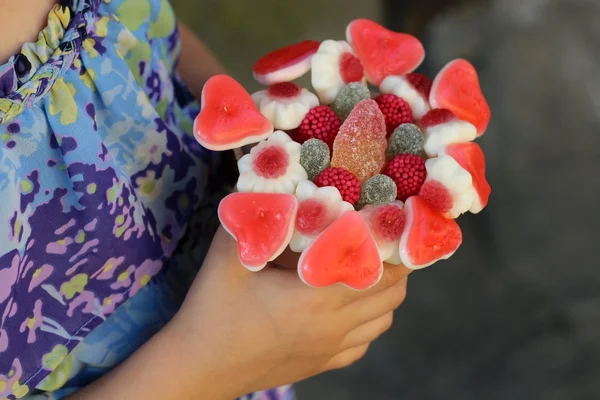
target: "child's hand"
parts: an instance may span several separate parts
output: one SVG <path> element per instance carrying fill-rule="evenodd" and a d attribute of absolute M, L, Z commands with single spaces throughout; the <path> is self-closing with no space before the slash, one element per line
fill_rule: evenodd
<path fill-rule="evenodd" d="M 388 329 L 392 323 L 393 311 L 405 299 L 407 269 L 400 266 L 387 266 L 382 280 L 374 288 L 359 292 L 340 286 L 318 289 L 309 287 L 300 281 L 295 270 L 268 267 L 258 273 L 248 272 L 238 261 L 235 241 L 221 228 L 216 235 L 206 260 L 182 308 L 170 327 L 178 333 L 189 370 L 188 385 L 207 383 L 206 378 L 198 376 L 201 370 L 210 372 L 209 377 L 215 397 L 232 398 L 249 392 L 290 383 L 333 369 L 345 367 L 359 359 L 365 354 L 370 343 Z M 206 387 L 198 387 L 197 390 L 207 396 Z"/>

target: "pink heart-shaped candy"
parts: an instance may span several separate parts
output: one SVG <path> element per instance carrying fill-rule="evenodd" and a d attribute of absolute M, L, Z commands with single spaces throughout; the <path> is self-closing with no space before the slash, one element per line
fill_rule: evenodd
<path fill-rule="evenodd" d="M 199 143 L 206 148 L 215 151 L 221 151 L 240 147 L 263 140 L 273 132 L 273 124 L 261 114 L 248 92 L 234 79 L 225 75 L 217 75 L 210 78 L 203 87 L 201 103 L 202 108 L 194 123 L 194 134 Z"/>
<path fill-rule="evenodd" d="M 295 196 L 290 194 L 266 193 L 253 193 L 242 192 L 230 194 L 221 201 L 218 211 L 219 218 L 224 228 L 237 240 L 239 257 L 242 264 L 251 271 L 257 271 L 263 268 L 268 262 L 272 261 L 282 253 L 290 242 L 293 232 L 298 206 L 298 202 Z"/>
<path fill-rule="evenodd" d="M 487 128 L 491 117 L 491 112 L 488 104 L 482 92 L 478 76 L 476 70 L 468 61 L 461 59 L 457 59 L 447 64 L 438 74 L 434 80 L 430 95 L 430 103 L 433 108 L 441 108 L 450 110 L 459 118 L 471 123 L 477 128 L 478 136 L 481 136 Z"/>
<path fill-rule="evenodd" d="M 329 227 L 302 253 L 298 265 L 298 271 L 301 278 L 306 284 L 316 287 L 323 287 L 341 283 L 353 289 L 360 290 L 366 289 L 376 284 L 379 280 L 383 272 L 383 266 L 376 243 L 367 224 L 357 211 L 348 211 Z"/>
<path fill-rule="evenodd" d="M 447 146 L 443 151 L 445 154 L 449 155 L 455 159 L 461 167 L 471 174 L 474 187 L 478 196 L 478 202 L 476 207 L 474 207 L 474 212 L 478 212 L 487 205 L 491 192 L 491 188 L 486 178 L 485 156 L 480 146 L 476 143 L 472 142 L 466 143 L 458 143 Z"/>
<path fill-rule="evenodd" d="M 404 265 L 412 269 L 418 269 L 426 267 L 442 259 L 448 259 L 458 248 L 462 241 L 462 232 L 455 220 L 446 218 L 431 208 L 424 199 L 414 195 L 406 201 L 404 209 L 406 216 L 406 224 L 400 242 L 400 256 Z"/>
<path fill-rule="evenodd" d="M 367 78 L 373 85 L 379 86 L 386 77 L 390 76 L 407 74 L 417 69 L 424 59 L 425 51 L 421 42 L 415 37 L 408 34 L 394 32 L 387 29 L 373 21 L 365 19 L 358 19 L 353 21 L 348 25 L 346 33 L 347 40 L 353 47 L 364 67 Z"/>

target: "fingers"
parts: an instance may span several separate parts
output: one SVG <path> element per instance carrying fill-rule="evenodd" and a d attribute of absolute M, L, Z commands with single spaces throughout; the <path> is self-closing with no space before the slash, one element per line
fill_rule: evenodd
<path fill-rule="evenodd" d="M 304 297 L 315 301 L 337 310 L 341 309 L 355 302 L 361 302 L 368 298 L 372 297 L 392 287 L 402 280 L 406 278 L 411 271 L 402 265 L 397 266 L 388 264 L 384 265 L 384 272 L 379 283 L 370 289 L 359 291 L 349 288 L 340 284 L 321 288 L 316 288 L 306 285 L 299 279 L 295 270 L 285 268 L 277 269 L 286 272 L 286 280 L 291 280 L 297 286 L 298 294 Z M 356 318 L 350 316 L 348 321 L 352 328 L 356 326 Z M 374 319 L 373 314 L 370 312 L 367 320 Z M 385 314 L 385 312 L 376 315 L 379 316 Z M 261 273 L 270 273 L 272 270 Z"/>
<path fill-rule="evenodd" d="M 217 266 L 221 273 L 225 273 L 232 280 L 249 278 L 253 273 L 244 267 L 240 261 L 238 254 L 238 245 L 236 240 L 220 225 L 216 232 L 204 262 L 204 265 L 213 265 Z"/>
<path fill-rule="evenodd" d="M 268 273 L 273 272 L 273 264 L 286 273 L 278 275 L 288 281 L 290 288 L 295 287 L 299 293 L 309 298 L 317 298 L 335 309 L 339 309 L 355 302 L 360 302 L 366 299 L 377 295 L 393 287 L 399 282 L 406 278 L 411 271 L 402 265 L 384 264 L 384 270 L 380 281 L 372 288 L 361 291 L 354 290 L 342 285 L 338 285 L 322 288 L 314 288 L 302 283 L 297 275 L 296 268 L 299 255 L 293 252 L 288 248 L 273 263 L 266 266 L 262 273 Z M 237 242 L 221 225 L 216 233 L 206 260 L 216 260 L 223 268 L 230 267 L 228 272 L 232 278 L 245 280 L 253 273 L 244 268 L 239 261 L 237 253 Z M 385 304 L 385 299 L 379 299 L 376 304 Z M 364 322 L 374 318 L 372 312 L 367 318 Z M 380 312 L 380 308 L 374 308 L 375 311 Z M 386 313 L 381 312 L 377 317 Z M 392 305 L 397 303 L 391 300 Z"/>
<path fill-rule="evenodd" d="M 340 345 L 340 349 L 344 350 L 366 344 L 370 343 L 375 340 L 392 326 L 393 320 L 393 311 L 391 311 L 386 314 L 357 327 L 346 336 Z"/>
<path fill-rule="evenodd" d="M 362 293 L 362 298 L 369 297 L 374 294 L 379 293 L 393 286 L 403 279 L 407 277 L 411 272 L 411 270 L 402 265 L 393 265 L 384 263 L 384 271 L 382 276 L 380 280 L 376 285 Z"/>
<path fill-rule="evenodd" d="M 222 225 L 219 226 L 214 236 L 211 244 L 210 249 L 208 254 L 215 253 L 219 254 L 219 256 L 226 255 L 233 255 L 237 256 L 237 243 L 235 239 L 228 233 Z M 225 254 L 221 254 L 221 252 L 226 252 Z"/>
<path fill-rule="evenodd" d="M 357 324 L 363 324 L 380 317 L 396 309 L 402 304 L 406 297 L 407 276 L 394 285 L 380 292 L 362 300 L 351 303 L 342 309 L 343 313 L 356 321 Z"/>
<path fill-rule="evenodd" d="M 359 346 L 342 351 L 332 358 L 325 364 L 323 368 L 323 372 L 332 370 L 337 369 L 345 368 L 351 365 L 364 357 L 368 350 L 370 344 L 365 344 Z"/>
<path fill-rule="evenodd" d="M 380 281 L 374 286 L 366 290 L 360 291 L 353 291 L 346 288 L 343 292 L 343 305 L 347 305 L 355 302 L 360 301 L 378 294 L 395 285 L 403 279 L 405 279 L 412 271 L 402 265 L 393 265 L 384 263 L 384 270 Z"/>

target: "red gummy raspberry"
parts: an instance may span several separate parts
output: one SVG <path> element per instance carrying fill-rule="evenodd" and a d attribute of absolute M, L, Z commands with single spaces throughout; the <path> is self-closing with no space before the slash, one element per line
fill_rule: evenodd
<path fill-rule="evenodd" d="M 298 128 L 293 131 L 291 135 L 294 140 L 302 144 L 307 140 L 314 138 L 320 139 L 328 145 L 331 152 L 333 148 L 333 143 L 341 125 L 341 120 L 331 108 L 327 106 L 321 105 L 311 109 L 306 115 Z"/>
<path fill-rule="evenodd" d="M 421 126 L 424 129 L 436 125 L 448 122 L 456 118 L 455 114 L 451 111 L 446 109 L 433 109 L 423 116 L 420 122 Z"/>
<path fill-rule="evenodd" d="M 318 187 L 333 186 L 337 188 L 342 196 L 343 200 L 353 205 L 359 200 L 361 189 L 361 183 L 357 177 L 343 168 L 332 167 L 326 169 L 316 176 L 314 182 Z"/>
<path fill-rule="evenodd" d="M 409 73 L 405 75 L 406 80 L 421 94 L 427 99 L 429 99 L 430 94 L 432 86 L 432 80 L 427 76 L 423 74 L 417 73 Z"/>
<path fill-rule="evenodd" d="M 412 196 L 417 195 L 426 178 L 426 170 L 424 161 L 420 156 L 409 154 L 404 154 L 394 157 L 384 169 L 383 174 L 388 176 L 397 184 L 397 199 L 403 201 Z"/>
<path fill-rule="evenodd" d="M 384 116 L 386 124 L 387 133 L 388 137 L 399 125 L 406 123 L 412 123 L 414 120 L 412 110 L 409 104 L 403 99 L 393 94 L 383 94 L 378 96 L 374 99 L 377 103 Z"/>

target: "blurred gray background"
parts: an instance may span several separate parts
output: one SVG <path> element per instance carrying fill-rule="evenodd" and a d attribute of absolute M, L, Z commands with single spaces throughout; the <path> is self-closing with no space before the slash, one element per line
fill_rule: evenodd
<path fill-rule="evenodd" d="M 480 72 L 481 83 L 494 115 L 489 130 L 480 142 L 486 153 L 493 194 L 488 209 L 478 216 L 460 217 L 465 243 L 452 259 L 410 276 L 407 302 L 397 311 L 395 326 L 376 343 L 365 359 L 347 370 L 326 374 L 298 385 L 299 400 L 508 399 L 580 400 L 600 398 L 600 264 L 594 253 L 600 246 L 600 15 L 600 0 L 423 0 L 419 1 L 331 0 L 174 0 L 179 15 L 212 47 L 231 73 L 251 90 L 259 89 L 251 75 L 251 64 L 265 52 L 301 39 L 343 39 L 346 24 L 355 17 L 373 18 L 391 28 L 419 36 L 429 53 L 421 71 L 433 76 L 448 61 L 461 56 L 472 61 Z"/>

